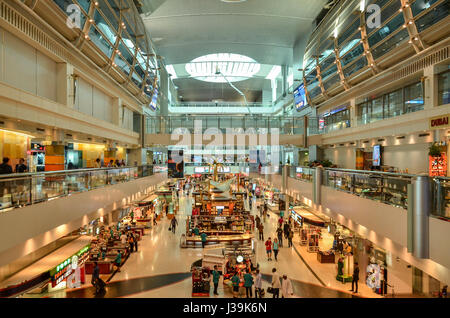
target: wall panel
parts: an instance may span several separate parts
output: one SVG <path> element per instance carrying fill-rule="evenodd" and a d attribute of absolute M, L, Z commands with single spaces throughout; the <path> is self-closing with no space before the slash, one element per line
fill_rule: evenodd
<path fill-rule="evenodd" d="M 37 63 L 36 50 L 23 41 L 3 29 L 4 35 L 5 72 L 4 77 L 5 82 L 13 86 L 31 93 L 37 94 L 36 87 L 36 81 Z"/>
<path fill-rule="evenodd" d="M 37 77 L 36 75 L 37 83 L 37 95 L 56 101 L 57 99 L 57 89 L 56 85 L 57 81 L 56 78 L 57 72 L 56 63 L 48 57 L 37 51 L 37 71 L 36 69 Z"/>

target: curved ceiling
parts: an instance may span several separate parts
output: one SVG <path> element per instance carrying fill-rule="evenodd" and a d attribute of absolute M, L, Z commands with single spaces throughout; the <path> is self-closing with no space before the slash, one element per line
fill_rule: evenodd
<path fill-rule="evenodd" d="M 328 0 L 248 0 L 244 2 L 232 3 L 227 3 L 220 0 L 141 0 L 142 19 L 159 55 L 163 56 L 166 65 L 187 63 L 200 56 L 215 53 L 238 53 L 252 58 L 258 63 L 270 65 L 293 65 L 293 49 L 296 43 L 301 40 L 306 41 L 312 29 L 312 23 Z M 177 81 L 177 86 L 181 87 L 180 81 Z"/>

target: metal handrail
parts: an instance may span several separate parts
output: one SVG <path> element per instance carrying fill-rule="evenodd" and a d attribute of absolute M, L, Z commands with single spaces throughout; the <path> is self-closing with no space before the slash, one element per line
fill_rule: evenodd
<path fill-rule="evenodd" d="M 344 172 L 362 174 L 366 174 L 368 175 L 373 174 L 377 174 L 394 177 L 402 177 L 413 178 L 418 176 L 419 175 L 401 173 L 387 172 L 380 171 L 364 170 L 346 169 L 342 168 L 323 168 L 324 171 L 329 171 Z M 293 166 L 294 168 L 298 167 L 301 168 L 316 169 L 316 167 L 300 166 Z M 446 179 L 450 180 L 450 177 Z"/>
<path fill-rule="evenodd" d="M 144 167 L 149 167 L 153 165 L 143 165 L 141 166 L 133 166 L 113 167 L 91 168 L 86 168 L 66 170 L 49 171 L 35 172 L 18 173 L 8 174 L 4 174 L 0 175 L 0 180 L 5 179 L 11 178 L 15 179 L 27 177 L 48 175 L 59 174 L 73 174 L 82 172 L 105 171 L 115 170 L 120 169 L 124 169 Z"/>

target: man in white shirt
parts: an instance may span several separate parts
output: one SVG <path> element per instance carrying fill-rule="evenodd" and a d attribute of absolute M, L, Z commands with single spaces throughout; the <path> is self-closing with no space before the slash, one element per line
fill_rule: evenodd
<path fill-rule="evenodd" d="M 122 232 L 121 237 L 120 235 L 121 243 L 125 245 L 127 242 L 127 235 L 126 237 L 125 232 Z"/>
<path fill-rule="evenodd" d="M 281 287 L 280 277 L 276 271 L 277 271 L 276 268 L 273 268 L 272 271 L 272 284 L 273 294 L 273 298 L 279 298 L 279 291 Z"/>

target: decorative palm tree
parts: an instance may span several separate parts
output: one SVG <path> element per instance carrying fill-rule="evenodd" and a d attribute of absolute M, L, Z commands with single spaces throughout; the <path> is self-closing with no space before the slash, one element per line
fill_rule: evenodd
<path fill-rule="evenodd" d="M 216 160 L 215 158 L 213 161 L 213 163 L 209 163 L 207 164 L 211 167 L 209 168 L 214 168 L 213 180 L 216 181 L 218 181 L 218 167 L 223 167 L 224 165 Z"/>

